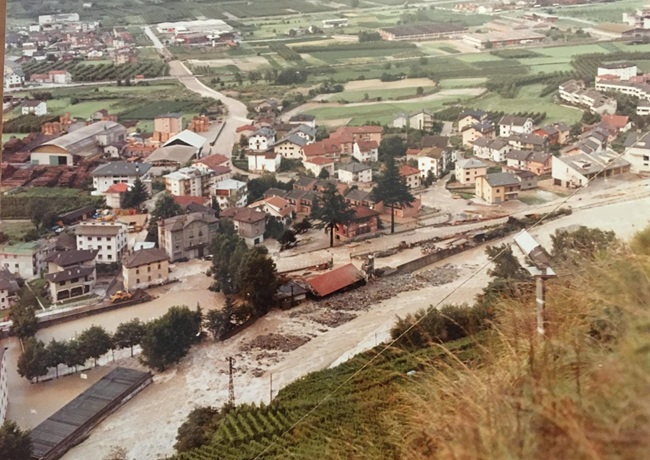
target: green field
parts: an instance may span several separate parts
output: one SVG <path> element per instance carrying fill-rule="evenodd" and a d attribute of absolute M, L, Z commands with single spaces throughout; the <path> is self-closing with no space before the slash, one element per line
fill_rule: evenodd
<path fill-rule="evenodd" d="M 603 3 L 595 5 L 591 5 L 587 4 L 578 6 L 562 8 L 558 9 L 556 14 L 563 16 L 572 17 L 599 22 L 621 22 L 622 12 L 644 6 L 648 3 L 642 0 L 620 0 L 610 3 Z"/>
<path fill-rule="evenodd" d="M 515 99 L 507 99 L 493 93 L 487 95 L 472 101 L 472 107 L 489 111 L 518 112 L 522 111 L 535 112 L 546 112 L 547 116 L 543 123 L 562 121 L 571 124 L 578 122 L 582 116 L 582 110 L 562 106 L 554 102 L 552 96 L 541 98 L 539 95 L 543 85 L 530 85 L 522 88 Z"/>
<path fill-rule="evenodd" d="M 317 108 L 306 112 L 320 118 L 328 120 L 335 119 L 352 118 L 350 124 L 355 125 L 360 125 L 371 122 L 378 122 L 382 124 L 391 124 L 394 115 L 400 112 L 410 112 L 423 109 L 438 110 L 444 107 L 444 104 L 468 99 L 470 97 L 454 96 L 452 97 L 443 97 L 439 99 L 431 101 L 409 103 L 405 102 L 395 103 L 381 102 L 369 105 L 348 107 L 344 106 Z"/>
<path fill-rule="evenodd" d="M 408 88 L 403 88 L 380 90 L 372 90 L 346 91 L 334 94 L 327 100 L 332 101 L 338 101 L 359 102 L 365 100 L 367 95 L 369 99 L 375 99 L 380 97 L 384 100 L 388 100 L 405 99 L 411 97 L 417 97 L 416 92 L 416 87 L 412 87 Z M 429 94 L 437 87 L 434 86 L 423 86 L 424 95 Z"/>

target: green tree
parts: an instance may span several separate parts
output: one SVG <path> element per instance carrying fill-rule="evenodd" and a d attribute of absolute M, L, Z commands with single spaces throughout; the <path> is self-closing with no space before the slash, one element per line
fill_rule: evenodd
<path fill-rule="evenodd" d="M 77 367 L 84 365 L 86 360 L 83 355 L 80 348 L 80 342 L 76 339 L 72 339 L 67 342 L 64 364 L 69 367 L 74 369 L 75 373 L 77 371 Z"/>
<path fill-rule="evenodd" d="M 149 194 L 143 182 L 138 177 L 134 183 L 132 187 L 123 194 L 121 200 L 121 208 L 138 208 L 149 198 Z"/>
<path fill-rule="evenodd" d="M 420 86 L 416 88 L 416 94 L 417 96 L 421 96 L 424 92 L 424 88 Z"/>
<path fill-rule="evenodd" d="M 318 178 L 321 179 L 328 179 L 330 176 L 330 174 L 328 170 L 324 168 L 323 168 L 318 175 Z"/>
<path fill-rule="evenodd" d="M 213 240 L 210 251 L 213 256 L 212 267 L 212 273 L 215 280 L 215 286 L 218 290 L 222 290 L 226 294 L 232 294 L 237 292 L 237 279 L 241 263 L 246 254 L 248 249 L 244 241 L 236 233 L 220 233 Z"/>
<path fill-rule="evenodd" d="M 312 224 L 311 223 L 307 217 L 305 217 L 299 222 L 295 222 L 293 227 L 296 234 L 303 234 L 310 230 L 312 228 Z"/>
<path fill-rule="evenodd" d="M 296 231 L 290 229 L 286 229 L 278 241 L 281 246 L 281 250 L 287 249 L 293 247 L 297 244 Z"/>
<path fill-rule="evenodd" d="M 148 232 L 146 240 L 152 242 L 158 242 L 158 222 L 162 220 L 182 214 L 183 210 L 181 206 L 174 201 L 172 196 L 168 194 L 164 194 L 159 197 L 151 214 Z"/>
<path fill-rule="evenodd" d="M 43 218 L 48 211 L 48 207 L 47 203 L 43 200 L 35 200 L 31 203 L 30 210 L 30 218 L 34 226 L 38 230 L 40 230 L 43 220 Z"/>
<path fill-rule="evenodd" d="M 381 142 L 378 149 L 378 156 L 381 161 L 385 161 L 389 158 L 401 157 L 405 155 L 407 147 L 404 142 L 400 137 L 396 136 L 392 136 L 388 137 L 384 137 Z"/>
<path fill-rule="evenodd" d="M 221 410 L 211 407 L 198 407 L 192 410 L 183 424 L 179 427 L 174 447 L 179 454 L 199 447 L 209 442 L 219 426 L 220 422 L 230 409 L 230 406 L 226 406 Z"/>
<path fill-rule="evenodd" d="M 234 302 L 231 296 L 227 296 L 224 308 L 220 310 L 211 310 L 206 313 L 204 324 L 215 340 L 224 340 L 227 334 L 233 329 L 234 325 L 232 321 L 235 310 Z"/>
<path fill-rule="evenodd" d="M 410 207 L 415 200 L 404 180 L 400 177 L 398 167 L 390 156 L 386 163 L 386 169 L 380 178 L 377 182 L 377 186 L 372 190 L 371 195 L 372 199 L 376 202 L 383 202 L 385 206 L 390 207 L 391 213 L 391 235 L 395 231 L 394 213 L 396 206 L 403 207 L 407 206 Z"/>
<path fill-rule="evenodd" d="M 261 78 L 261 75 L 259 71 L 250 71 L 248 74 L 248 78 L 250 82 L 254 84 L 258 82 Z"/>
<path fill-rule="evenodd" d="M 572 231 L 566 230 L 558 230 L 551 236 L 552 242 L 552 249 L 551 256 L 554 261 L 563 262 L 583 263 L 586 260 L 592 259 L 599 253 L 611 247 L 618 242 L 614 231 L 604 231 L 597 228 L 589 228 L 581 225 L 578 229 Z"/>
<path fill-rule="evenodd" d="M 45 346 L 42 341 L 37 340 L 33 337 L 29 337 L 23 341 L 23 352 L 18 360 L 18 374 L 32 381 L 35 377 L 38 382 L 38 378 L 47 374 L 48 368 L 48 356 Z"/>
<path fill-rule="evenodd" d="M 95 366 L 97 365 L 97 359 L 106 353 L 112 348 L 113 344 L 111 337 L 102 326 L 94 325 L 81 332 L 78 338 L 81 355 L 86 359 L 93 358 Z"/>
<path fill-rule="evenodd" d="M 119 324 L 113 336 L 114 345 L 119 349 L 130 348 L 131 356 L 133 356 L 133 347 L 140 344 L 146 331 L 146 325 L 139 320 L 139 318 L 132 319 L 134 320 Z"/>
<path fill-rule="evenodd" d="M 339 194 L 334 184 L 330 183 L 324 191 L 321 197 L 316 200 L 311 211 L 310 217 L 318 222 L 317 227 L 328 229 L 330 233 L 330 247 L 334 246 L 334 235 L 335 227 L 339 224 L 345 225 L 351 221 L 354 216 L 354 211 L 345 200 L 343 196 Z"/>
<path fill-rule="evenodd" d="M 6 420 L 0 428 L 0 458 L 4 460 L 23 460 L 30 459 L 32 455 L 32 446 L 29 431 L 22 431 L 15 422 Z"/>
<path fill-rule="evenodd" d="M 65 362 L 68 349 L 67 343 L 63 341 L 57 341 L 53 338 L 47 346 L 47 366 L 55 368 L 56 375 L 57 379 L 59 377 L 58 370 L 59 365 Z"/>
<path fill-rule="evenodd" d="M 22 298 L 21 301 L 11 307 L 9 313 L 9 318 L 12 322 L 11 330 L 15 335 L 21 339 L 34 336 L 39 327 L 35 313 L 34 307 L 30 305 L 24 305 Z M 21 292 L 28 292 L 33 296 L 28 288 L 24 288 Z"/>
<path fill-rule="evenodd" d="M 262 316 L 266 314 L 272 306 L 275 293 L 279 285 L 275 262 L 265 252 L 256 248 L 251 250 L 243 262 L 239 275 L 239 283 L 240 295 L 250 303 L 256 316 Z"/>
<path fill-rule="evenodd" d="M 170 308 L 166 314 L 159 318 L 154 320 L 147 324 L 147 329 L 142 341 L 142 352 L 141 361 L 146 365 L 159 371 L 163 371 L 170 365 L 176 363 L 187 354 L 192 345 L 200 339 L 202 316 L 200 309 L 193 311 L 186 306 L 175 306 Z"/>

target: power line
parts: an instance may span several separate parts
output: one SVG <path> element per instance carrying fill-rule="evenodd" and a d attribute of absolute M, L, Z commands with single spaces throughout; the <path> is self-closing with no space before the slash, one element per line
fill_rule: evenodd
<path fill-rule="evenodd" d="M 255 458 L 255 460 L 259 459 L 272 447 L 277 444 L 277 439 L 283 437 L 304 421 L 315 412 L 326 402 L 334 396 L 339 390 L 350 382 L 393 346 L 428 316 L 431 312 L 442 304 L 460 289 L 490 265 L 494 259 L 495 260 L 511 248 L 513 242 L 510 242 L 494 257 L 479 267 L 466 279 L 459 284 L 450 292 L 441 298 L 432 308 L 428 309 L 424 315 L 417 319 L 396 338 L 386 345 L 375 355 L 322 399 L 318 403 L 278 436 L 278 438 L 273 439 Z M 540 225 L 578 193 L 585 188 L 594 180 L 600 176 L 606 169 L 606 164 L 601 170 L 592 177 L 588 179 L 586 183 L 575 190 L 553 208 L 545 214 L 536 222 L 527 229 L 532 230 Z M 611 161 L 619 160 L 624 154 L 625 150 L 623 152 L 614 157 Z"/>

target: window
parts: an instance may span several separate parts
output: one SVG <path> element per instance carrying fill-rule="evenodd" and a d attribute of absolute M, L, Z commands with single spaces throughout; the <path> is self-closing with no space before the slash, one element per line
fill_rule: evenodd
<path fill-rule="evenodd" d="M 107 255 L 107 259 L 110 260 L 112 260 L 112 255 L 108 254 L 110 255 Z"/>
<path fill-rule="evenodd" d="M 109 244 L 106 248 L 108 249 L 106 250 L 111 250 L 112 248 L 111 244 L 110 246 Z"/>
<path fill-rule="evenodd" d="M 151 272 L 151 266 L 148 266 L 147 269 L 148 272 Z"/>
<path fill-rule="evenodd" d="M 162 268 L 161 267 L 161 265 L 159 262 L 158 264 L 158 269 Z"/>
<path fill-rule="evenodd" d="M 139 274 L 139 269 L 136 269 L 136 274 Z"/>
<path fill-rule="evenodd" d="M 136 280 L 137 285 L 138 284 L 140 283 L 140 279 L 138 277 Z"/>
<path fill-rule="evenodd" d="M 151 282 L 151 276 L 148 276 L 148 281 Z"/>

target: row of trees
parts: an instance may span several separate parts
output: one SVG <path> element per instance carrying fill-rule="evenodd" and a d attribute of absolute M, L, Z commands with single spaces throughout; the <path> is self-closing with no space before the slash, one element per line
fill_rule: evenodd
<path fill-rule="evenodd" d="M 160 371 L 177 362 L 186 355 L 192 345 L 200 340 L 203 317 L 200 307 L 192 310 L 185 306 L 174 306 L 163 316 L 144 324 L 137 318 L 119 325 L 114 334 L 109 334 L 103 327 L 94 325 L 83 331 L 76 338 L 66 341 L 51 340 L 47 345 L 31 335 L 23 340 L 23 352 L 18 361 L 18 374 L 32 381 L 47 374 L 50 368 L 54 368 L 58 378 L 59 365 L 65 365 L 77 371 L 78 366 L 83 366 L 88 360 L 93 359 L 95 367 L 99 358 L 112 350 L 130 348 L 132 357 L 134 347 L 138 345 L 142 347 L 141 361 L 146 365 Z M 205 326 L 211 327 L 210 323 Z"/>

